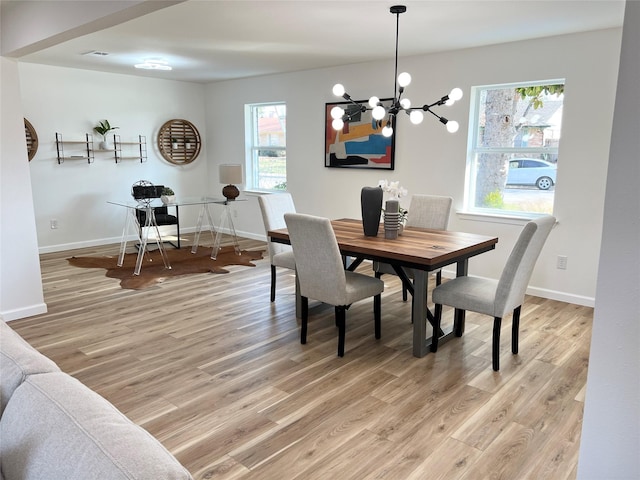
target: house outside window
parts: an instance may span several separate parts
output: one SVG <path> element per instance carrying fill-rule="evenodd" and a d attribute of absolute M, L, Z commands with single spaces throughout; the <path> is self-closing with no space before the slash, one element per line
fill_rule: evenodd
<path fill-rule="evenodd" d="M 246 153 L 247 189 L 274 191 L 286 190 L 286 103 L 263 103 L 261 104 L 250 104 L 245 106 L 247 152 Z"/>
<path fill-rule="evenodd" d="M 473 87 L 471 91 L 471 105 L 466 183 L 465 210 L 469 212 L 532 217 L 538 214 L 552 213 L 557 179 L 558 157 L 564 95 L 564 79 L 545 81 Z"/>

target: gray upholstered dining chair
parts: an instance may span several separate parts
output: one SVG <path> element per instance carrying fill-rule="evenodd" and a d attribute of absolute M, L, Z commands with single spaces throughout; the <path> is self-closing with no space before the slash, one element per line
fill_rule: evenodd
<path fill-rule="evenodd" d="M 301 301 L 301 343 L 306 344 L 308 317 L 308 298 L 335 306 L 336 325 L 339 329 L 338 348 L 338 356 L 344 356 L 346 311 L 353 303 L 369 297 L 374 297 L 375 339 L 381 338 L 381 294 L 384 289 L 384 282 L 374 277 L 345 270 L 342 258 L 335 235 L 329 219 L 299 213 L 288 213 L 284 216 L 296 260 L 296 271 Z"/>
<path fill-rule="evenodd" d="M 512 310 L 512 354 L 518 354 L 519 318 L 527 286 L 537 259 L 556 220 L 552 215 L 545 215 L 525 225 L 509 256 L 499 280 L 466 276 L 457 277 L 444 283 L 433 290 L 432 297 L 435 304 L 435 319 L 434 330 L 441 328 L 442 305 L 448 305 L 460 310 L 476 312 L 494 317 L 492 355 L 493 371 L 499 371 L 499 355 L 501 322 L 504 316 Z M 431 350 L 437 352 L 438 340 L 434 335 Z"/>
<path fill-rule="evenodd" d="M 448 226 L 451 208 L 453 200 L 451 197 L 419 194 L 414 194 L 411 199 L 408 212 L 407 226 L 441 230 L 446 230 Z M 397 274 L 392 266 L 386 263 L 374 261 L 373 268 L 376 277 L 379 278 L 384 274 Z M 436 285 L 440 285 L 441 281 L 441 270 L 433 271 L 436 275 Z M 404 270 L 408 278 L 413 279 L 413 270 L 406 268 Z M 407 301 L 407 289 L 403 284 L 403 300 Z"/>
<path fill-rule="evenodd" d="M 259 195 L 258 199 L 266 232 L 279 229 L 286 228 L 284 217 L 284 213 L 295 213 L 296 211 L 291 194 L 287 193 L 279 193 L 275 194 Z M 268 250 L 271 266 L 271 279 L 270 300 L 272 303 L 275 299 L 276 279 L 276 267 L 286 268 L 291 270 L 295 270 L 295 260 L 291 246 L 274 242 L 268 241 Z"/>

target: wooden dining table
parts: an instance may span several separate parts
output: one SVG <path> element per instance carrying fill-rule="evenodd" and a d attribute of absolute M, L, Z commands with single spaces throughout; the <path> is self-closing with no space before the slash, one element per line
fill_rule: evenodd
<path fill-rule="evenodd" d="M 406 227 L 401 235 L 394 239 L 386 239 L 382 225 L 377 236 L 365 236 L 361 220 L 351 219 L 331 220 L 341 254 L 345 257 L 356 259 L 347 266 L 353 270 L 364 260 L 380 261 L 391 265 L 412 295 L 413 353 L 415 357 L 422 357 L 430 351 L 432 337 L 427 338 L 427 321 L 433 318 L 428 308 L 427 299 L 428 276 L 430 272 L 455 263 L 457 276 L 467 275 L 469 258 L 494 249 L 499 238 L 475 234 L 444 230 L 435 230 L 412 227 Z M 439 345 L 456 336 L 460 337 L 464 333 L 465 311 L 455 310 L 453 327 L 447 332 L 441 331 L 437 332 Z M 290 244 L 289 236 L 286 229 L 268 230 L 268 236 L 272 242 Z M 402 268 L 413 268 L 413 282 L 408 278 Z"/>

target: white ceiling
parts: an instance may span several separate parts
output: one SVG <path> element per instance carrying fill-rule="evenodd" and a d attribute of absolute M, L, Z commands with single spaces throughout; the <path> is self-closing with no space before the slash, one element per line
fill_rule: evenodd
<path fill-rule="evenodd" d="M 396 17 L 388 11 L 395 2 L 375 0 L 290 0 L 286 1 L 252 0 L 219 1 L 215 0 L 188 0 L 103 30 L 94 32 L 21 57 L 21 61 L 194 82 L 207 82 L 327 67 L 393 58 L 395 50 Z M 507 0 L 423 0 L 399 2 L 407 6 L 407 12 L 400 15 L 399 51 L 400 57 L 622 26 L 624 0 Z M 132 65 L 148 58 L 162 58 L 172 65 L 172 71 L 135 70 Z M 108 52 L 106 56 L 86 54 L 91 51 Z"/>

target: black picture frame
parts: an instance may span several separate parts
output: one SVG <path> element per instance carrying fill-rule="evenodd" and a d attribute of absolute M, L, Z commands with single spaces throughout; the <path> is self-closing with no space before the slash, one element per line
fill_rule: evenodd
<path fill-rule="evenodd" d="M 394 115 L 392 119 L 393 134 L 389 137 L 383 137 L 382 132 L 382 127 L 372 118 L 370 109 L 363 112 L 361 106 L 369 107 L 367 100 L 351 102 L 334 102 L 325 104 L 325 167 L 336 168 L 395 170 L 395 153 L 396 119 Z M 342 107 L 349 114 L 353 114 L 351 119 L 340 132 L 333 129 L 332 124 L 331 109 L 337 106 Z M 393 99 L 381 99 L 382 103 Z"/>

